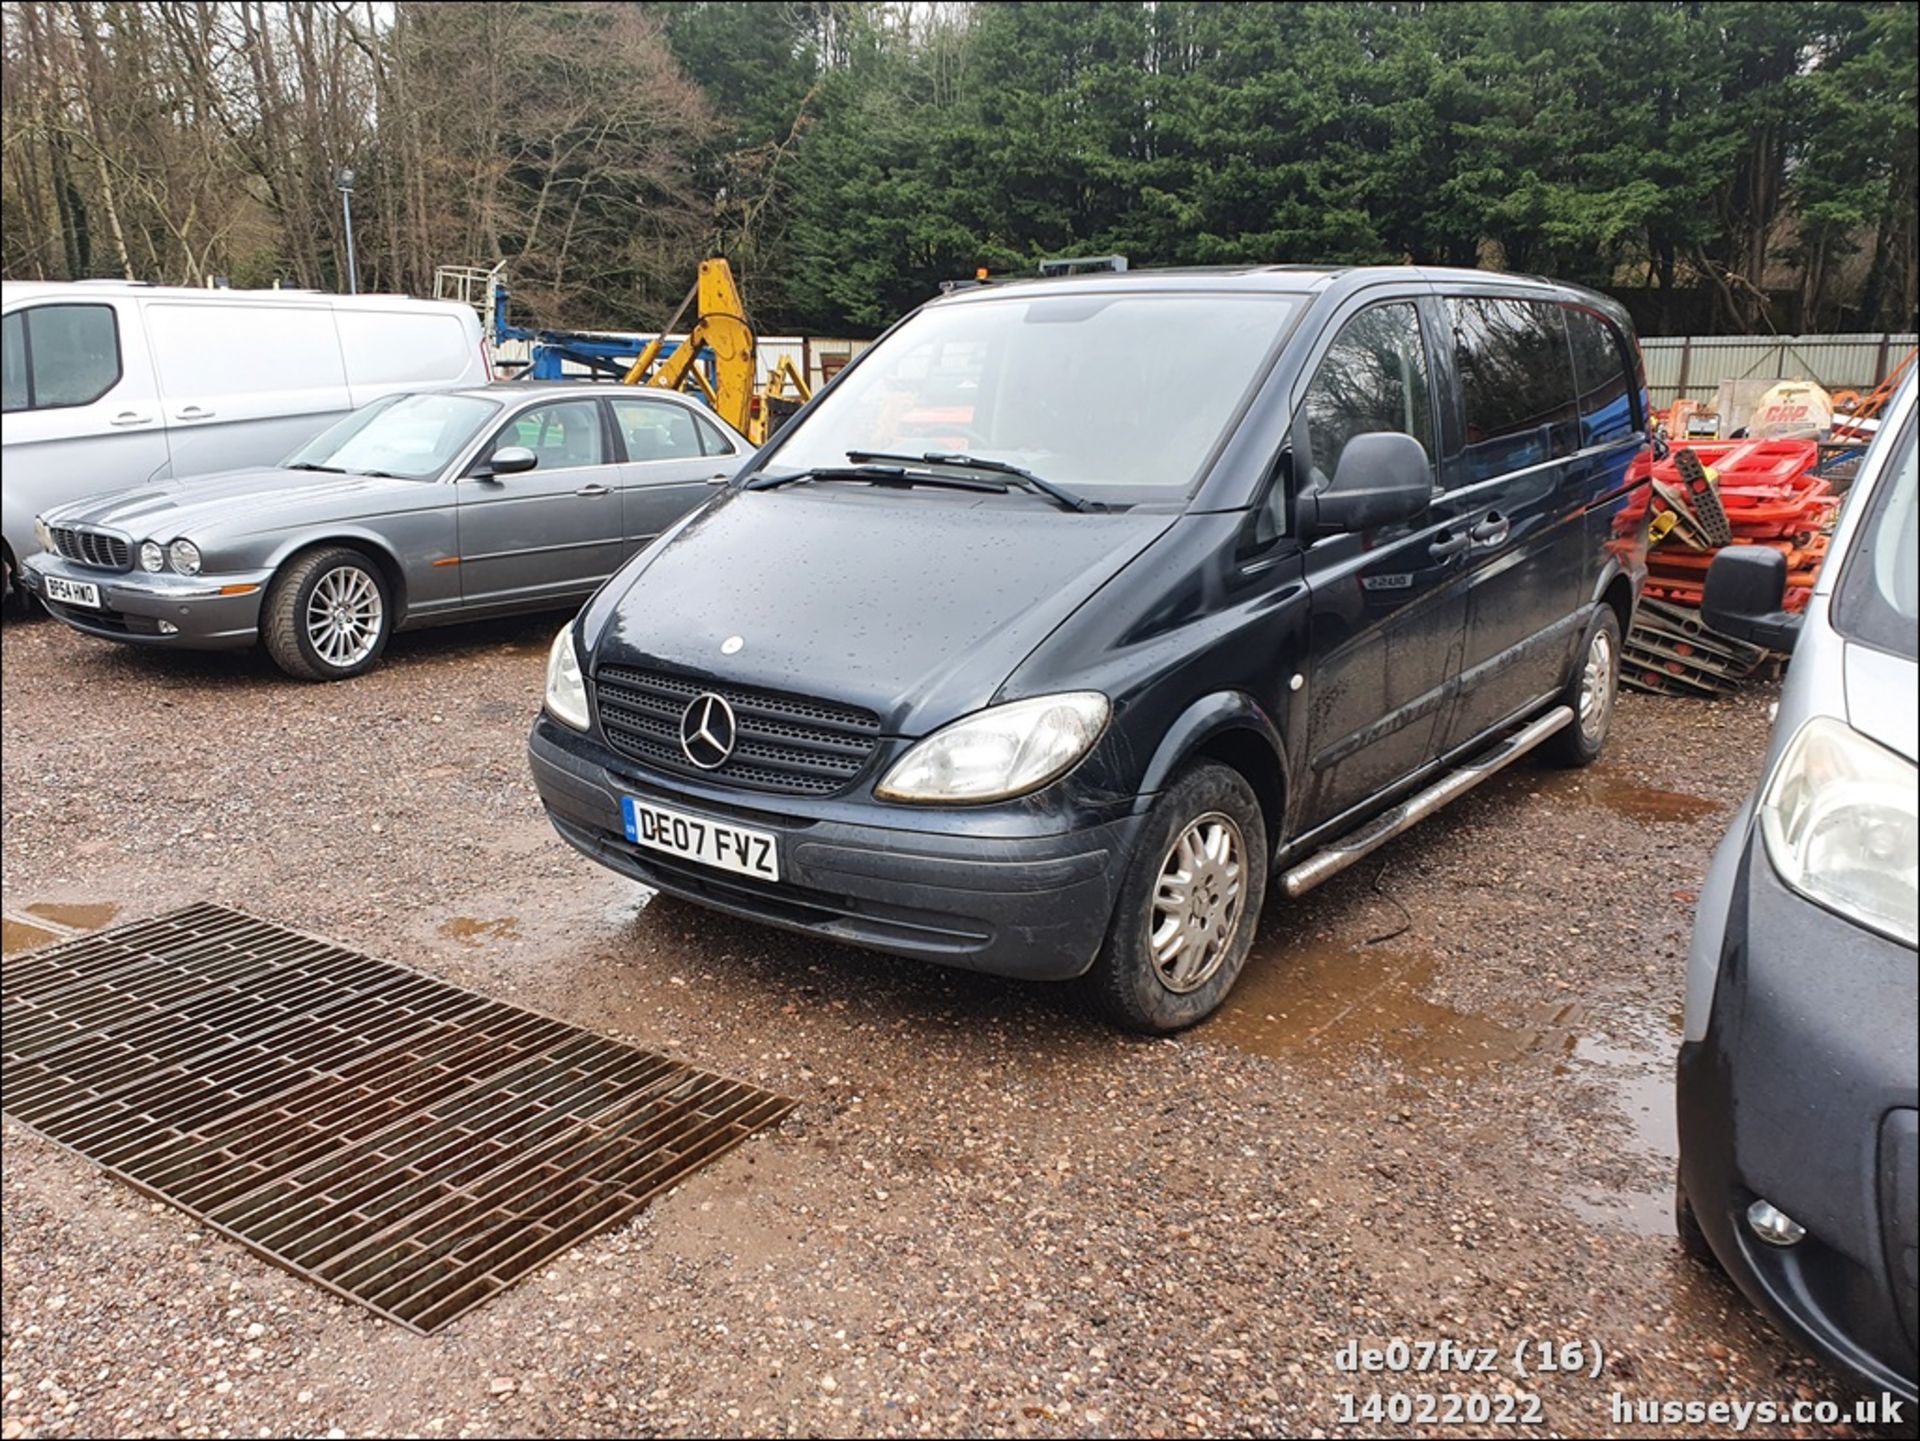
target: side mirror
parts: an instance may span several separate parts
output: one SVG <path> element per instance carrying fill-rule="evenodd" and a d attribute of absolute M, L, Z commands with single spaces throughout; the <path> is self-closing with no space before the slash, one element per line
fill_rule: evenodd
<path fill-rule="evenodd" d="M 522 446 L 508 446 L 498 450 L 473 473 L 478 478 L 492 478 L 534 470 L 538 463 L 538 457 L 530 448 Z"/>
<path fill-rule="evenodd" d="M 1760 546 L 1734 546 L 1721 550 L 1711 562 L 1704 588 L 1702 618 L 1709 629 L 1729 637 L 1781 651 L 1792 650 L 1801 625 L 1801 617 L 1784 610 L 1788 571 L 1787 557 L 1772 548 Z"/>
<path fill-rule="evenodd" d="M 1403 432 L 1372 432 L 1354 436 L 1343 449 L 1334 477 L 1323 489 L 1300 500 L 1303 535 L 1306 540 L 1418 519 L 1430 507 L 1433 490 L 1432 464 L 1421 442 Z"/>

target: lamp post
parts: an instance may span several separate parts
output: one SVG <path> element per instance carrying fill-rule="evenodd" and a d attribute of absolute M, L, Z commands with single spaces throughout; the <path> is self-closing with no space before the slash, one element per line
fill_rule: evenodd
<path fill-rule="evenodd" d="M 348 294 L 357 294 L 357 274 L 355 261 L 351 203 L 351 196 L 355 182 L 354 170 L 342 168 L 337 174 L 336 187 L 341 193 L 346 243 L 347 274 Z"/>

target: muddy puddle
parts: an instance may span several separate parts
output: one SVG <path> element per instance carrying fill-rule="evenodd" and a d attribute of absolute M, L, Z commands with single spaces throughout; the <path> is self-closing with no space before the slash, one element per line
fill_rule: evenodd
<path fill-rule="evenodd" d="M 1380 947 L 1357 950 L 1334 945 L 1282 944 L 1257 949 L 1220 1013 L 1196 1032 L 1199 1037 L 1277 1059 L 1324 1059 L 1343 1066 L 1357 1048 L 1376 1046 L 1414 1071 L 1494 1064 L 1538 1049 L 1560 1035 L 1550 1027 L 1518 1029 L 1428 1000 L 1424 994 L 1436 962 L 1415 952 Z"/>
<path fill-rule="evenodd" d="M 518 938 L 520 926 L 519 918 L 513 916 L 491 919 L 457 916 L 443 923 L 439 928 L 439 935 L 471 945 L 479 945 L 494 940 L 510 940 Z"/>
<path fill-rule="evenodd" d="M 59 935 L 54 931 L 10 918 L 5 918 L 0 930 L 0 954 L 11 955 L 59 939 Z"/>
<path fill-rule="evenodd" d="M 33 915 L 50 922 L 55 926 L 82 931 L 97 929 L 109 923 L 118 914 L 119 906 L 111 903 L 34 903 L 25 908 Z"/>
<path fill-rule="evenodd" d="M 1593 788 L 1594 797 L 1601 805 L 1628 819 L 1655 824 L 1691 822 L 1719 814 L 1725 809 L 1720 803 L 1687 793 L 1632 784 L 1619 779 L 1607 778 L 1597 781 Z"/>
<path fill-rule="evenodd" d="M 1361 1052 L 1379 1052 L 1409 1073 L 1466 1073 L 1533 1059 L 1543 1084 L 1599 1086 L 1628 1129 L 1618 1148 L 1630 1158 L 1655 1157 L 1666 1170 L 1677 1156 L 1670 1054 L 1660 1048 L 1617 1045 L 1591 1034 L 1588 1008 L 1575 1001 L 1542 1008 L 1520 1024 L 1507 1024 L 1436 1002 L 1426 994 L 1438 966 L 1433 958 L 1405 949 L 1285 942 L 1258 948 L 1221 1012 L 1194 1033 L 1197 1038 L 1272 1058 L 1345 1068 Z M 1663 1185 L 1646 1189 L 1596 1189 L 1565 1196 L 1566 1204 L 1590 1224 L 1610 1231 L 1647 1236 L 1671 1235 L 1671 1191 Z"/>

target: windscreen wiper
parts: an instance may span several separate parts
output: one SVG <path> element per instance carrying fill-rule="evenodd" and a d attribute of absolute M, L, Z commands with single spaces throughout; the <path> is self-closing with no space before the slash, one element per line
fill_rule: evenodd
<path fill-rule="evenodd" d="M 930 452 L 914 455 L 879 452 L 850 451 L 847 459 L 857 462 L 884 462 L 938 464 L 970 469 L 1006 476 L 1028 489 L 1045 496 L 1065 509 L 1083 513 L 1108 510 L 1104 503 L 1091 500 L 1045 479 L 1029 470 L 1007 462 L 960 453 Z"/>
<path fill-rule="evenodd" d="M 1005 494 L 1008 486 L 998 483 L 908 470 L 896 465 L 854 465 L 813 467 L 793 472 L 771 474 L 763 473 L 745 481 L 742 488 L 748 490 L 766 490 L 786 485 L 816 481 L 854 481 L 885 487 L 928 486 L 990 493 Z"/>
<path fill-rule="evenodd" d="M 291 464 L 285 467 L 286 469 L 302 471 L 342 474 L 346 473 L 343 468 L 312 463 L 303 462 Z"/>

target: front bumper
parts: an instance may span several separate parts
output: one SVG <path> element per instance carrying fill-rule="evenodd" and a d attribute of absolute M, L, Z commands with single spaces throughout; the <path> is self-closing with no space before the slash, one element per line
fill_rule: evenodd
<path fill-rule="evenodd" d="M 89 635 L 130 643 L 205 650 L 246 648 L 258 641 L 260 609 L 271 572 L 186 576 L 171 573 L 105 571 L 78 565 L 47 551 L 25 558 L 19 576 L 21 586 L 62 622 Z M 103 608 L 97 610 L 48 600 L 44 581 L 48 575 L 99 587 Z M 162 630 L 163 620 L 172 630 Z"/>
<path fill-rule="evenodd" d="M 936 811 L 900 814 L 901 825 L 869 824 L 783 813 L 778 797 L 746 796 L 727 806 L 678 792 L 671 784 L 643 774 L 600 743 L 540 716 L 528 744 L 533 777 L 557 832 L 572 845 L 599 863 L 661 891 L 742 917 L 863 947 L 1004 976 L 1056 980 L 1080 975 L 1091 965 L 1103 939 L 1140 819 L 1132 815 L 1061 834 L 996 837 L 941 832 Z M 624 794 L 774 832 L 779 837 L 781 882 L 764 883 L 641 848 L 626 839 L 619 797 Z"/>
<path fill-rule="evenodd" d="M 1747 845 L 1729 897 L 1710 1016 L 1703 1035 L 1681 1046 L 1677 1096 L 1682 1184 L 1703 1231 L 1734 1282 L 1778 1327 L 1864 1387 L 1915 1399 L 1917 1263 L 1916 1165 L 1920 1160 L 1920 1059 L 1917 1055 L 1915 952 L 1817 907 L 1784 887 L 1756 835 Z M 1743 1218 L 1754 1199 L 1763 1198 L 1806 1227 L 1806 1238 L 1786 1249 L 1769 1245 L 1753 1235 Z"/>

